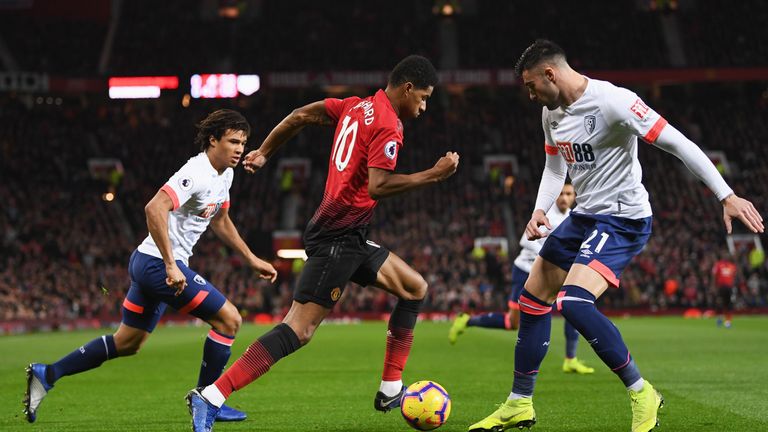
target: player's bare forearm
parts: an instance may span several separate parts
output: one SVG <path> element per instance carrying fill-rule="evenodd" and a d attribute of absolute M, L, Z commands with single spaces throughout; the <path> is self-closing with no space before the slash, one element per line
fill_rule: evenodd
<path fill-rule="evenodd" d="M 258 274 L 260 278 L 274 282 L 277 277 L 277 272 L 271 264 L 259 258 L 253 253 L 239 234 L 234 224 L 228 214 L 228 209 L 224 209 L 211 221 L 211 226 L 217 236 L 228 246 L 239 253 Z"/>
<path fill-rule="evenodd" d="M 296 135 L 306 126 L 310 125 L 333 126 L 334 122 L 327 114 L 324 101 L 319 101 L 301 107 L 294 110 L 275 127 L 270 133 L 259 148 L 260 153 L 267 158 L 271 156 L 277 149 Z"/>
<path fill-rule="evenodd" d="M 419 172 L 411 174 L 395 174 L 388 170 L 377 168 L 368 168 L 369 178 L 368 191 L 371 198 L 375 200 L 402 193 L 423 186 L 433 183 L 445 180 L 456 172 L 459 161 L 459 157 L 458 153 L 452 152 L 447 152 L 445 156 L 441 157 L 432 168 Z"/>
<path fill-rule="evenodd" d="M 411 174 L 396 174 L 382 169 L 372 168 L 369 171 L 369 181 L 368 192 L 372 199 L 376 200 L 403 193 L 429 184 L 438 182 L 440 178 L 436 172 L 432 169 L 427 170 Z"/>
<path fill-rule="evenodd" d="M 168 231 L 168 213 L 173 207 L 173 203 L 164 191 L 159 191 L 156 195 L 145 207 L 145 211 L 148 230 L 150 235 L 157 246 L 163 258 L 164 263 L 168 265 L 175 263 Z"/>
<path fill-rule="evenodd" d="M 224 244 L 234 250 L 250 262 L 252 260 L 256 257 L 239 234 L 233 222 L 228 214 L 228 209 L 221 209 L 211 223 L 211 227 L 216 235 Z"/>

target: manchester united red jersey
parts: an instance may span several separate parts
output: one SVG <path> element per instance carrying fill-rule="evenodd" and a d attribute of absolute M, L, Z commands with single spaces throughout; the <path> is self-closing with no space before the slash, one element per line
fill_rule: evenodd
<path fill-rule="evenodd" d="M 393 171 L 403 142 L 403 127 L 384 91 L 380 89 L 375 95 L 363 99 L 356 97 L 341 99 L 329 98 L 325 100 L 327 115 L 337 123 L 329 161 L 329 170 L 322 202 L 308 225 L 304 238 L 307 243 L 338 236 L 350 231 L 367 226 L 372 216 L 376 201 L 371 198 L 368 192 L 368 168 L 377 168 Z"/>
<path fill-rule="evenodd" d="M 727 260 L 719 260 L 714 265 L 712 270 L 715 280 L 716 285 L 719 287 L 723 287 L 730 288 L 734 286 L 737 273 L 737 265 Z"/>

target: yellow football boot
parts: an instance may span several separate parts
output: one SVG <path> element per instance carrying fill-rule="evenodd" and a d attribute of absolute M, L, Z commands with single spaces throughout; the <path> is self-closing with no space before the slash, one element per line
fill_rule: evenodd
<path fill-rule="evenodd" d="M 649 382 L 645 380 L 643 389 L 637 392 L 629 390 L 633 417 L 632 420 L 632 432 L 648 432 L 654 429 L 659 424 L 657 416 L 658 410 L 664 405 L 664 400 L 661 394 L 657 392 Z"/>
<path fill-rule="evenodd" d="M 519 429 L 532 427 L 536 422 L 535 412 L 532 403 L 532 397 L 506 400 L 499 408 L 486 418 L 470 426 L 468 432 L 501 432 L 508 429 L 517 428 Z"/>

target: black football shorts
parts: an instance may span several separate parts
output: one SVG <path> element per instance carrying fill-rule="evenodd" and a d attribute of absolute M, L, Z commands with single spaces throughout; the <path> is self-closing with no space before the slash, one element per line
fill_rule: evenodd
<path fill-rule="evenodd" d="M 332 309 L 340 297 L 347 282 L 351 281 L 362 286 L 372 285 L 377 279 L 377 273 L 389 255 L 389 250 L 367 239 L 357 231 L 352 233 L 320 242 L 307 248 L 308 259 L 305 264 L 298 281 L 294 295 L 294 300 L 303 304 L 309 302 L 315 303 Z"/>

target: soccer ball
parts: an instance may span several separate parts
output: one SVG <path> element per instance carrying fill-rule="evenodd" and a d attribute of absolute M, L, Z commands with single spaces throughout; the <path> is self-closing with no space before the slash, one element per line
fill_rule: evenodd
<path fill-rule="evenodd" d="M 405 391 L 401 400 L 401 413 L 408 424 L 415 429 L 424 431 L 436 429 L 445 423 L 450 415 L 451 407 L 451 401 L 450 397 L 444 388 L 435 382 L 426 380 L 424 381 L 419 381 L 409 386 Z"/>

